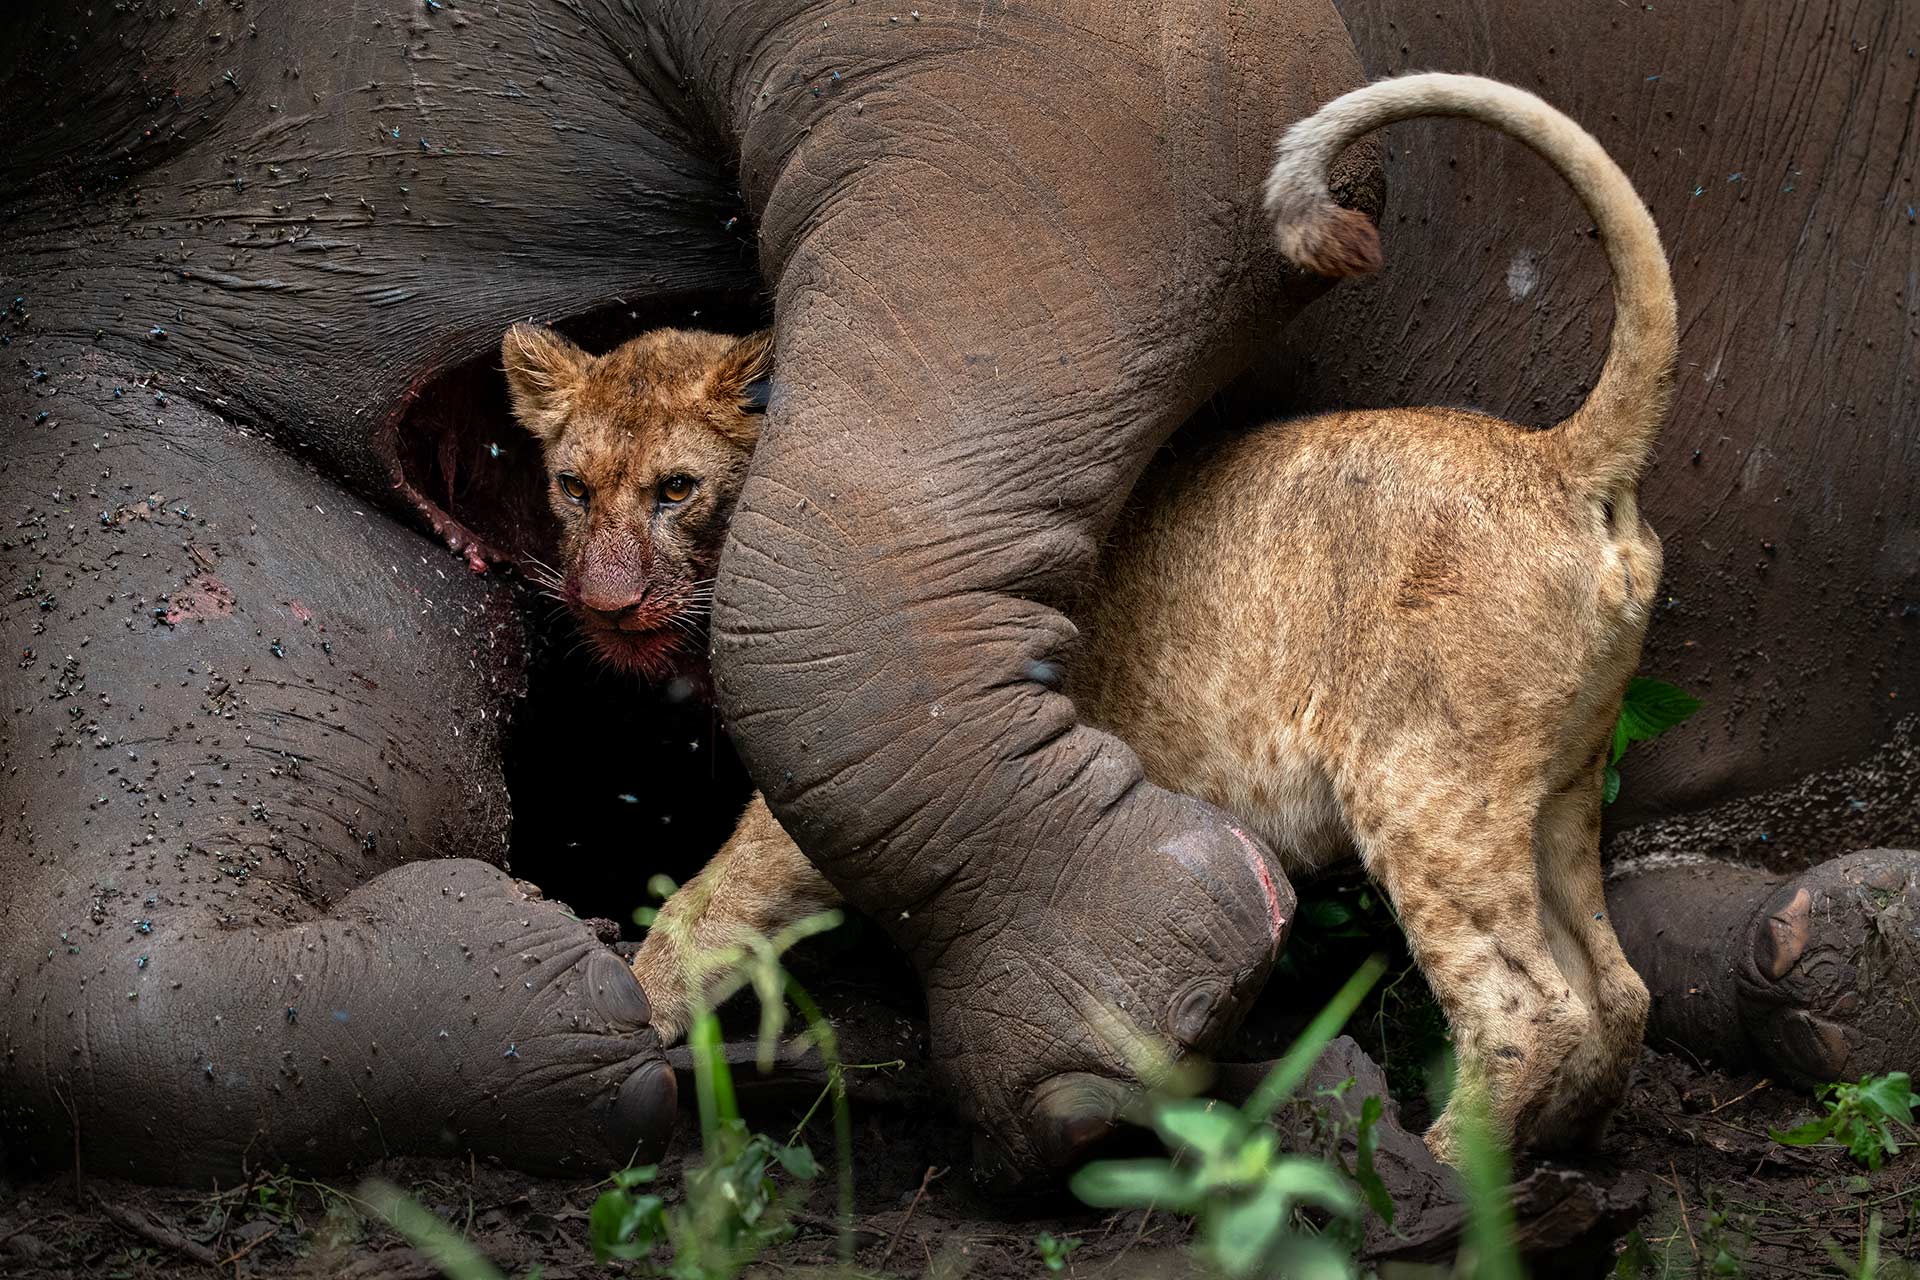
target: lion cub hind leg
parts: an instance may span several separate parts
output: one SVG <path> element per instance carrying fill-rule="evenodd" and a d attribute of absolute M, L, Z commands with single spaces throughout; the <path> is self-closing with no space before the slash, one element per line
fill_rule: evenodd
<path fill-rule="evenodd" d="M 797 847 L 755 792 L 729 840 L 695 877 L 670 896 L 660 910 L 630 965 L 649 998 L 652 1024 L 664 1044 L 672 1044 L 687 1033 L 693 1016 L 702 957 L 723 949 L 754 933 L 767 934 L 841 902 L 839 894 Z M 709 991 L 727 975 L 708 972 L 702 985 Z"/>
<path fill-rule="evenodd" d="M 1561 1085 L 1534 1127 L 1534 1140 L 1541 1145 L 1591 1145 L 1625 1095 L 1644 1035 L 1650 1000 L 1645 984 L 1626 959 L 1607 913 L 1599 843 L 1603 760 L 1596 758 L 1569 786 L 1549 797 L 1540 810 L 1536 833 L 1536 852 L 1543 902 L 1543 924 L 1556 957 L 1594 1016 L 1593 1034 L 1583 1040 L 1565 1065 Z"/>
<path fill-rule="evenodd" d="M 1451 1164 L 1458 1159 L 1458 1128 L 1467 1099 L 1483 1099 L 1494 1138 L 1522 1146 L 1531 1139 L 1533 1118 L 1549 1104 L 1566 1064 L 1593 1028 L 1589 1007 L 1560 971 L 1542 926 L 1533 847 L 1534 810 L 1519 788 L 1494 788 L 1463 768 L 1458 777 L 1427 777 L 1418 787 L 1398 787 L 1379 779 L 1372 790 L 1384 802 L 1367 808 L 1390 815 L 1358 841 L 1364 863 L 1397 908 L 1413 953 L 1451 1024 L 1458 1067 L 1454 1094 L 1425 1138 L 1436 1157 Z"/>

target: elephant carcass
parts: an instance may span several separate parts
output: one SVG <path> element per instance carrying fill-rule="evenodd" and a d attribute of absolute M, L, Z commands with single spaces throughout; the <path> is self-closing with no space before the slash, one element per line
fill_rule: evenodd
<path fill-rule="evenodd" d="M 589 1169 L 658 1143 L 674 1103 L 639 991 L 571 914 L 529 897 L 500 871 L 499 721 L 518 669 L 497 597 L 389 519 L 420 510 L 476 566 L 500 553 L 534 476 L 435 395 L 436 377 L 490 351 L 508 320 L 594 313 L 638 326 L 770 286 L 785 367 L 806 371 L 772 405 L 768 449 L 721 584 L 724 700 L 751 764 L 806 843 L 919 960 L 956 1094 L 1016 1174 L 1068 1161 L 1110 1118 L 1130 1024 L 1204 1049 L 1256 992 L 1287 927 L 1292 898 L 1263 852 L 1206 808 L 1148 789 L 1123 748 L 1075 726 L 1047 673 L 1071 637 L 1063 614 L 1093 547 L 1155 443 L 1251 355 L 1254 339 L 1320 286 L 1279 272 L 1252 197 L 1278 128 L 1359 76 L 1332 9 L 1303 2 L 1218 26 L 1180 10 L 990 9 L 907 21 L 863 5 L 826 18 L 803 4 L 425 7 L 393 1 L 188 11 L 36 5 L 17 20 L 0 91 L 0 189 L 7 191 L 4 493 L 11 505 L 7 768 L 1 1089 L 22 1150 L 154 1178 L 208 1178 L 279 1158 L 321 1168 L 392 1150 L 471 1151 L 536 1167 Z M 1374 196 L 1371 152 L 1345 177 Z M 839 635 L 800 630 L 827 603 Z"/>

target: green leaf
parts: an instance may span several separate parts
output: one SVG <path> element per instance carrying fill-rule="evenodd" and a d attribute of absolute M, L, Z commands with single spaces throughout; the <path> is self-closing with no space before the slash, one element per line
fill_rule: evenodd
<path fill-rule="evenodd" d="M 1322 1088 L 1316 1091 L 1316 1096 L 1329 1098 L 1337 1102 L 1344 1097 L 1347 1091 L 1355 1085 L 1356 1077 L 1350 1075 L 1336 1085 Z"/>
<path fill-rule="evenodd" d="M 1044 1231 L 1035 1236 L 1036 1249 L 1049 1272 L 1060 1272 L 1065 1268 L 1068 1255 L 1080 1247 L 1085 1242 L 1075 1236 L 1059 1237 Z"/>
<path fill-rule="evenodd" d="M 1603 782 L 1603 803 L 1611 805 L 1617 798 L 1621 785 L 1621 776 L 1617 768 L 1613 764 L 1609 764 L 1605 767 Z"/>
<path fill-rule="evenodd" d="M 610 1181 L 623 1190 L 630 1190 L 637 1186 L 650 1182 L 657 1176 L 658 1166 L 654 1164 L 635 1166 L 616 1171 L 610 1175 Z"/>
<path fill-rule="evenodd" d="M 1269 1252 L 1273 1242 L 1290 1221 L 1285 1189 L 1269 1182 L 1254 1195 L 1231 1201 L 1210 1213 L 1202 1232 L 1205 1248 L 1220 1269 L 1232 1278 L 1251 1275 Z"/>
<path fill-rule="evenodd" d="M 1263 1269 L 1265 1274 L 1284 1277 L 1288 1280 L 1349 1280 L 1357 1274 L 1351 1254 L 1338 1249 L 1328 1238 L 1295 1233 L 1283 1239 L 1279 1246 L 1267 1260 Z"/>
<path fill-rule="evenodd" d="M 1829 1114 L 1821 1123 L 1831 1137 L 1845 1147 L 1852 1156 L 1872 1169 L 1878 1169 L 1883 1157 L 1898 1154 L 1898 1144 L 1891 1130 L 1893 1119 L 1884 1109 L 1889 1105 L 1911 1112 L 1911 1095 L 1907 1086 L 1888 1077 L 1865 1077 L 1859 1084 L 1841 1083 L 1823 1086 L 1821 1090 Z"/>
<path fill-rule="evenodd" d="M 590 1210 L 590 1240 L 596 1261 L 604 1262 L 610 1259 L 634 1260 L 646 1257 L 651 1251 L 654 1240 L 664 1228 L 664 1205 L 660 1198 L 652 1195 L 632 1196 L 620 1189 L 602 1193 Z"/>
<path fill-rule="evenodd" d="M 1304 1157 L 1290 1157 L 1278 1162 L 1266 1177 L 1265 1188 L 1277 1190 L 1289 1200 L 1311 1204 L 1341 1216 L 1351 1216 L 1358 1212 L 1360 1203 L 1352 1187 L 1332 1166 Z"/>
<path fill-rule="evenodd" d="M 1836 1117 L 1834 1113 L 1826 1117 L 1813 1120 L 1789 1130 L 1769 1129 L 1769 1135 L 1775 1142 L 1785 1145 L 1812 1145 L 1826 1140 L 1831 1133 Z"/>
<path fill-rule="evenodd" d="M 1609 759 L 1609 765 L 1617 764 L 1630 743 L 1627 733 L 1624 711 L 1617 717 L 1613 731 Z"/>
<path fill-rule="evenodd" d="M 1881 1114 L 1911 1125 L 1913 1121 L 1914 1096 L 1909 1075 L 1905 1072 L 1893 1072 L 1884 1076 L 1863 1078 L 1858 1088 L 1858 1096 L 1861 1102 L 1874 1108 Z"/>
<path fill-rule="evenodd" d="M 1169 1145 L 1182 1145 L 1206 1157 L 1215 1158 L 1225 1155 L 1244 1134 L 1248 1122 L 1237 1109 L 1222 1103 L 1201 1099 L 1195 1099 L 1164 1104 L 1156 1108 L 1153 1118 L 1154 1127 Z"/>
<path fill-rule="evenodd" d="M 1658 1272 L 1656 1255 L 1636 1228 L 1627 1237 L 1611 1273 L 1615 1280 L 1638 1280 L 1649 1272 Z"/>
<path fill-rule="evenodd" d="M 1331 929 L 1349 923 L 1353 918 L 1353 913 L 1347 906 L 1336 899 L 1323 898 L 1312 900 L 1304 905 L 1303 912 L 1306 922 L 1322 929 Z"/>
<path fill-rule="evenodd" d="M 1203 1199 L 1218 1194 L 1233 1195 L 1261 1182 L 1270 1171 L 1278 1146 L 1278 1136 L 1270 1126 L 1263 1123 L 1251 1131 L 1224 1155 L 1202 1159 L 1188 1173 L 1190 1186 L 1194 1194 Z"/>
<path fill-rule="evenodd" d="M 1205 1247 L 1218 1266 L 1230 1276 L 1245 1276 L 1265 1271 L 1278 1242 L 1287 1236 L 1294 1208 L 1301 1203 L 1317 1205 L 1341 1216 L 1352 1216 L 1360 1206 L 1348 1184 L 1333 1168 L 1310 1158 L 1290 1157 L 1275 1164 L 1253 1195 L 1231 1199 L 1209 1211 L 1202 1233 Z M 1280 1273 L 1293 1276 L 1307 1273 L 1290 1267 Z M 1345 1270 L 1319 1274 L 1346 1275 Z M 1286 1240 L 1291 1249 L 1297 1242 Z"/>
<path fill-rule="evenodd" d="M 818 1164 L 810 1149 L 803 1144 L 796 1144 L 775 1150 L 774 1156 L 783 1169 L 793 1177 L 803 1180 L 808 1180 L 818 1175 Z"/>
<path fill-rule="evenodd" d="M 1630 681 L 1622 703 L 1616 738 L 1622 731 L 1629 742 L 1648 740 L 1685 721 L 1701 707 L 1700 701 L 1670 683 L 1645 677 L 1635 677 Z"/>
<path fill-rule="evenodd" d="M 1374 1165 L 1379 1141 L 1377 1125 L 1383 1113 L 1383 1106 L 1379 1096 L 1368 1096 L 1362 1103 L 1357 1135 L 1357 1149 L 1355 1178 L 1369 1206 L 1387 1227 L 1393 1226 L 1396 1205 Z"/>
<path fill-rule="evenodd" d="M 1085 1166 L 1072 1177 L 1069 1186 L 1076 1196 L 1093 1207 L 1109 1208 L 1146 1207 L 1156 1204 L 1173 1211 L 1187 1212 L 1198 1206 L 1188 1179 L 1167 1160 L 1155 1158 L 1098 1161 Z"/>

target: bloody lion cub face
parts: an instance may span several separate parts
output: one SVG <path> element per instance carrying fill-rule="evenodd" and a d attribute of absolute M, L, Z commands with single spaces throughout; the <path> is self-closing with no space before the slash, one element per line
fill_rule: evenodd
<path fill-rule="evenodd" d="M 704 672 L 706 624 L 715 570 L 731 512 L 758 434 L 771 356 L 769 331 L 742 338 L 697 331 L 653 330 L 598 358 L 549 329 L 517 323 L 503 337 L 502 351 L 515 416 L 543 445 L 551 504 L 562 525 L 562 594 L 603 659 L 654 681 Z"/>

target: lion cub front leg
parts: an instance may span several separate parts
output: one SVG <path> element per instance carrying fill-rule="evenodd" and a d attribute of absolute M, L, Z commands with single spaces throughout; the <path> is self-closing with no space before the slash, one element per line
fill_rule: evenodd
<path fill-rule="evenodd" d="M 652 1009 L 651 1024 L 666 1045 L 686 1035 L 694 1011 L 694 956 L 729 946 L 752 933 L 766 934 L 840 902 L 840 896 L 786 834 L 756 790 L 729 840 L 695 877 L 666 900 L 630 966 L 646 992 Z"/>

